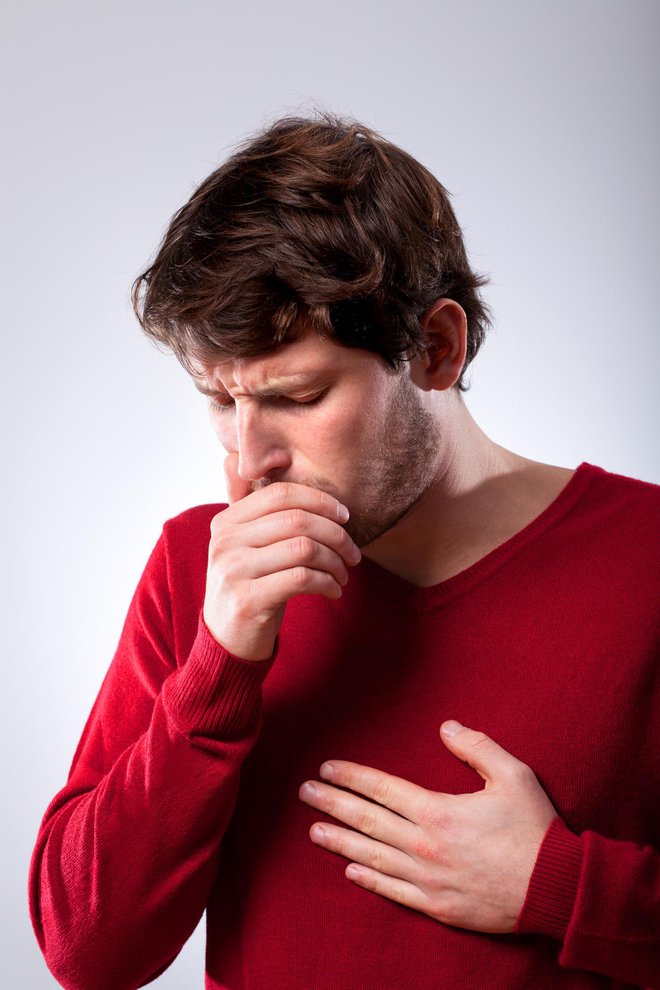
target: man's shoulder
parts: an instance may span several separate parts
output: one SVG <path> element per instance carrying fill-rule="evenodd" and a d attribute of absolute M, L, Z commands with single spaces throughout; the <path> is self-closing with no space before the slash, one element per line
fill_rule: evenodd
<path fill-rule="evenodd" d="M 653 513 L 660 511 L 660 485 L 653 482 L 630 475 L 621 474 L 583 461 L 581 467 L 591 484 L 590 490 L 593 497 L 599 500 L 620 503 L 621 507 L 630 509 L 635 508 L 642 513 L 646 511 Z"/>
<path fill-rule="evenodd" d="M 154 566 L 159 566 L 161 575 L 166 580 L 171 592 L 175 597 L 177 608 L 189 609 L 190 601 L 197 603 L 203 599 L 211 533 L 210 528 L 213 517 L 227 507 L 227 503 L 208 503 L 193 506 L 170 517 L 163 523 L 161 534 L 153 553 Z"/>
<path fill-rule="evenodd" d="M 227 503 L 207 503 L 191 507 L 167 519 L 163 525 L 162 536 L 165 552 L 171 566 L 197 569 L 203 565 L 205 569 L 211 532 L 210 528 L 213 517 L 228 507 Z"/>
<path fill-rule="evenodd" d="M 660 551 L 660 484 L 608 470 L 602 467 L 583 462 L 581 469 L 583 487 L 575 507 L 574 519 L 587 524 L 588 530 L 612 550 L 620 550 L 623 545 L 627 546 L 631 555 L 652 560 Z"/>

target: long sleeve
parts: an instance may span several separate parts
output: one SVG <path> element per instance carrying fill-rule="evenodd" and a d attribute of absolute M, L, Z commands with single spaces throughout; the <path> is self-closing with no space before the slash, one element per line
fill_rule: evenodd
<path fill-rule="evenodd" d="M 197 631 L 188 657 L 176 657 L 165 537 L 161 534 L 133 596 L 116 652 L 83 731 L 66 784 L 49 805 L 41 824 L 30 866 L 29 889 L 31 920 L 50 971 L 67 990 L 127 990 L 145 985 L 167 968 L 193 931 L 206 906 L 219 861 L 221 841 L 235 805 L 241 765 L 257 739 L 261 717 L 261 685 L 276 656 L 260 664 L 233 657 L 213 639 L 198 610 Z"/>
<path fill-rule="evenodd" d="M 525 901 L 515 931 L 546 934 L 562 942 L 558 963 L 563 967 L 583 969 L 649 988 L 660 988 L 660 855 L 651 846 L 607 838 L 590 830 L 576 836 L 558 816 L 551 824 L 543 840 L 531 878 Z"/>

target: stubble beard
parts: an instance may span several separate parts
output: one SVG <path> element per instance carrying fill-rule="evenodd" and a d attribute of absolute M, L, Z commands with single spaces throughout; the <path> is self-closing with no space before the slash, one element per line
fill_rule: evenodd
<path fill-rule="evenodd" d="M 346 504 L 351 515 L 344 527 L 355 543 L 363 549 L 392 528 L 420 501 L 435 479 L 439 446 L 438 427 L 433 417 L 421 401 L 417 387 L 407 378 L 402 376 L 394 391 L 389 410 L 375 438 L 371 436 L 364 442 L 357 460 L 360 477 L 356 486 L 360 492 L 359 499 L 347 499 L 330 479 L 322 476 L 301 479 L 298 483 L 322 490 Z M 258 490 L 278 480 L 264 478 L 252 483 L 253 491 Z"/>
<path fill-rule="evenodd" d="M 389 413 L 379 431 L 377 438 L 364 453 L 361 464 L 362 482 L 359 502 L 348 504 L 351 516 L 345 527 L 357 546 L 364 548 L 393 528 L 423 498 L 436 477 L 439 440 L 437 423 L 422 402 L 417 388 L 408 378 L 402 377 L 395 390 Z"/>

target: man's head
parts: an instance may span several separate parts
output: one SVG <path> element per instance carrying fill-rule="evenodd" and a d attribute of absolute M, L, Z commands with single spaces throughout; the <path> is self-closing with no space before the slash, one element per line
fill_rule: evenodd
<path fill-rule="evenodd" d="M 238 453 L 237 474 L 256 490 L 276 481 L 289 481 L 320 489 L 334 495 L 349 508 L 351 516 L 346 528 L 355 542 L 363 548 L 390 530 L 429 490 L 451 453 L 453 408 L 461 400 L 453 388 L 465 361 L 466 325 L 464 310 L 452 300 L 438 300 L 425 319 L 425 329 L 435 344 L 396 372 L 381 357 L 364 349 L 348 348 L 307 328 L 294 340 L 264 355 L 199 362 L 192 368 L 197 389 L 209 396 L 209 411 L 215 432 L 226 451 Z"/>
<path fill-rule="evenodd" d="M 132 297 L 135 311 L 146 334 L 171 348 L 189 372 L 195 360 L 206 362 L 231 354 L 239 358 L 264 354 L 296 336 L 301 325 L 346 347 L 364 349 L 381 356 L 390 368 L 397 369 L 429 343 L 422 319 L 437 298 L 451 298 L 463 308 L 467 319 L 466 357 L 455 388 L 465 392 L 464 373 L 479 349 L 490 321 L 477 289 L 488 279 L 471 272 L 460 229 L 443 185 L 414 158 L 364 125 L 324 111 L 311 118 L 284 117 L 244 143 L 198 187 L 188 202 L 174 216 L 153 263 L 134 281 Z"/>

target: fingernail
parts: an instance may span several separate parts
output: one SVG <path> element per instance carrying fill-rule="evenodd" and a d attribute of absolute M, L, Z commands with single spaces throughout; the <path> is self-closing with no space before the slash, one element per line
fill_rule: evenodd
<path fill-rule="evenodd" d="M 325 762 L 320 768 L 320 774 L 324 779 L 331 780 L 333 779 L 335 769 L 333 764 L 329 762 Z"/>
<path fill-rule="evenodd" d="M 454 737 L 463 727 L 458 721 L 450 720 L 443 724 L 441 732 L 448 737 Z"/>
<path fill-rule="evenodd" d="M 304 797 L 312 797 L 316 795 L 316 788 L 311 782 L 307 782 L 302 785 L 301 790 L 301 795 Z"/>
<path fill-rule="evenodd" d="M 337 514 L 340 522 L 345 523 L 349 518 L 350 514 L 348 508 L 341 503 L 338 503 L 337 510 Z"/>

